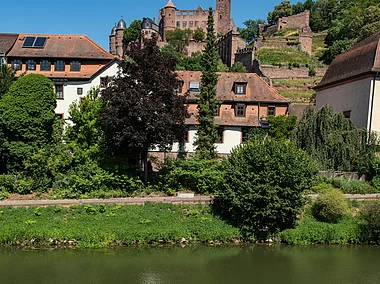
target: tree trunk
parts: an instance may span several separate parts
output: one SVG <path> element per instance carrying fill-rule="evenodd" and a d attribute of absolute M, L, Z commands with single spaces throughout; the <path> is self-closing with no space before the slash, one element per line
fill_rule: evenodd
<path fill-rule="evenodd" d="M 144 176 L 144 184 L 147 185 L 148 181 L 148 162 L 147 160 L 148 158 L 147 154 L 144 154 L 143 156 L 143 160 Z"/>

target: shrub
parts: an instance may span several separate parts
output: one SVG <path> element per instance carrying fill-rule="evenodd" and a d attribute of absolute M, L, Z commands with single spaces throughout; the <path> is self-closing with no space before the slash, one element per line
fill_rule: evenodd
<path fill-rule="evenodd" d="M 324 222 L 333 223 L 337 222 L 349 214 L 349 205 L 347 199 L 341 191 L 337 189 L 331 189 L 320 194 L 315 202 L 312 206 L 312 213 L 315 218 L 320 221 Z"/>
<path fill-rule="evenodd" d="M 97 197 L 108 197 L 107 192 L 112 192 L 116 190 L 122 191 L 125 194 L 134 192 L 142 189 L 143 185 L 140 179 L 123 175 L 117 175 L 109 172 L 101 168 L 95 163 L 88 162 L 84 164 L 76 166 L 67 172 L 67 174 L 58 174 L 55 179 L 53 186 L 54 191 L 62 198 Z"/>
<path fill-rule="evenodd" d="M 369 235 L 371 240 L 376 243 L 380 245 L 380 201 L 370 201 L 363 206 L 362 211 L 362 215 L 364 218 L 368 223 L 366 227 L 365 228 Z"/>
<path fill-rule="evenodd" d="M 217 160 L 207 160 L 196 158 L 190 158 L 188 159 L 184 159 L 170 160 L 166 161 L 161 171 L 161 180 L 164 185 L 167 192 L 170 192 L 182 190 L 190 190 L 200 194 L 212 194 L 218 186 L 223 180 L 223 172 L 221 169 L 222 163 Z"/>
<path fill-rule="evenodd" d="M 283 140 L 276 140 L 268 138 L 264 141 L 258 140 L 251 140 L 246 144 L 235 148 L 230 157 L 225 163 L 225 171 L 224 180 L 217 194 L 220 213 L 227 219 L 248 235 L 252 233 L 258 238 L 265 238 L 268 234 L 280 231 L 294 226 L 298 216 L 301 212 L 305 204 L 303 196 L 304 191 L 310 187 L 312 177 L 316 171 L 316 165 L 307 154 L 290 143 Z"/>

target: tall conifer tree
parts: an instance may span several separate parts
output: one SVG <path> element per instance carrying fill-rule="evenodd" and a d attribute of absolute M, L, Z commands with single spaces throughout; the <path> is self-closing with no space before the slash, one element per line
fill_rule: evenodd
<path fill-rule="evenodd" d="M 214 122 L 215 113 L 218 103 L 216 99 L 216 88 L 218 80 L 217 68 L 219 57 L 217 49 L 216 38 L 214 30 L 214 25 L 213 10 L 210 6 L 209 11 L 207 33 L 205 51 L 204 49 L 201 62 L 202 74 L 201 85 L 198 104 L 198 110 L 197 119 L 200 125 L 197 125 L 197 137 L 194 143 L 196 147 L 196 154 L 201 158 L 209 159 L 217 157 L 214 144 L 217 138 L 217 127 Z"/>

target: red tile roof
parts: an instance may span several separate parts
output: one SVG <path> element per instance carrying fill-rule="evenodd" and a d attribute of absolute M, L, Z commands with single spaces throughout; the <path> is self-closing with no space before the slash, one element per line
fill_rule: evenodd
<path fill-rule="evenodd" d="M 22 57 L 55 58 L 66 58 L 89 59 L 112 59 L 115 57 L 102 48 L 85 35 L 67 35 L 45 34 L 19 34 L 15 43 L 8 55 L 10 57 Z M 44 48 L 24 48 L 22 47 L 24 39 L 28 36 L 48 37 Z"/>
<path fill-rule="evenodd" d="M 290 101 L 279 94 L 255 73 L 242 73 L 220 72 L 217 87 L 217 99 L 223 102 L 220 108 L 219 115 L 214 118 L 216 125 L 241 126 L 259 126 L 259 118 L 266 115 L 266 106 L 271 105 L 277 106 L 279 114 L 287 114 L 288 105 Z M 201 77 L 202 73 L 197 71 L 177 71 L 179 79 L 183 81 L 182 93 L 187 94 L 189 99 L 188 110 L 191 116 L 186 120 L 186 124 L 193 125 L 198 123 L 196 118 L 197 108 L 195 101 L 197 92 L 190 91 L 189 86 L 190 82 L 201 82 Z M 234 107 L 235 103 L 242 103 L 246 105 L 246 115 L 243 117 L 236 117 Z M 241 83 L 246 84 L 246 95 L 234 95 L 234 83 Z M 262 103 L 259 111 L 258 103 Z"/>
<path fill-rule="evenodd" d="M 8 52 L 12 47 L 16 40 L 18 36 L 17 34 L 0 34 L 0 53 L 8 53 Z"/>
<path fill-rule="evenodd" d="M 337 56 L 328 69 L 321 82 L 314 88 L 317 90 L 332 84 L 342 82 L 368 73 L 380 71 L 380 43 L 379 45 L 380 37 L 380 31 L 362 41 L 352 47 L 345 52 Z"/>
<path fill-rule="evenodd" d="M 261 78 L 255 73 L 245 73 L 223 72 L 218 72 L 219 78 L 217 86 L 217 99 L 224 101 L 247 102 L 263 102 L 284 103 L 288 103 L 291 101 L 280 95 L 275 89 L 270 86 Z M 202 73 L 198 71 L 177 71 L 178 76 L 184 83 L 183 91 L 186 92 L 189 88 L 189 82 L 201 82 L 201 77 Z M 246 95 L 235 95 L 233 88 L 235 83 L 247 83 Z M 195 98 L 193 93 L 191 91 L 189 99 Z"/>

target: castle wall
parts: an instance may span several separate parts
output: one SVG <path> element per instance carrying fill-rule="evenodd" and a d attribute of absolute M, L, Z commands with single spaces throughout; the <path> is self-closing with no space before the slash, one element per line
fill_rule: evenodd
<path fill-rule="evenodd" d="M 253 67 L 254 53 L 253 48 L 248 48 L 244 49 L 238 50 L 236 54 L 235 55 L 235 62 L 240 62 L 244 65 L 247 70 L 247 72 L 253 72 Z"/>
<path fill-rule="evenodd" d="M 309 26 L 310 11 L 307 10 L 298 14 L 286 17 L 280 18 L 278 19 L 277 24 L 277 30 L 279 30 L 287 28 L 299 28 L 299 29 L 306 26 Z"/>
<path fill-rule="evenodd" d="M 246 44 L 244 40 L 240 38 L 240 34 L 238 32 L 230 31 L 223 37 L 218 40 L 218 42 L 219 54 L 223 63 L 230 67 L 235 63 L 235 53 L 240 49 L 246 48 Z"/>

